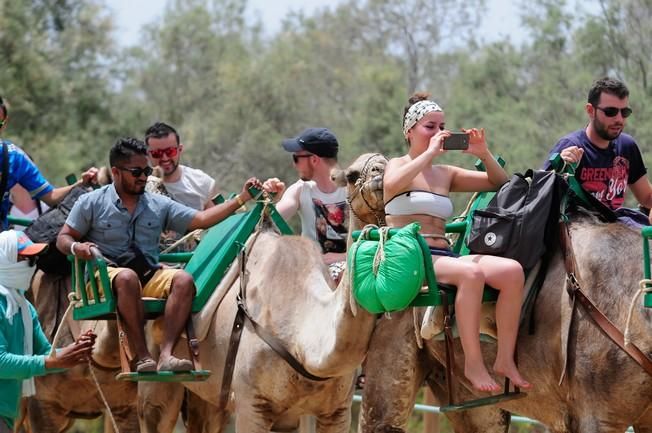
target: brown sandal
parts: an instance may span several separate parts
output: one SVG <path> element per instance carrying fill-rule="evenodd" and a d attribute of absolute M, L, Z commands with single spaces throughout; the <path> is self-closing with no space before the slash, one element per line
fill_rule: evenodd
<path fill-rule="evenodd" d="M 147 372 L 156 372 L 157 370 L 157 364 L 155 360 L 150 357 L 146 357 L 136 362 L 136 372 L 140 373 Z"/>

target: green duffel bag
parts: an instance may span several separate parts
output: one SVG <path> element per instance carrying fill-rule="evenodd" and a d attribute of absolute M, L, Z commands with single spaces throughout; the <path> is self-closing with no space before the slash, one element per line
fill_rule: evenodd
<path fill-rule="evenodd" d="M 367 235 L 369 230 L 364 230 L 358 239 L 349 250 L 347 267 L 351 270 L 350 276 L 354 298 L 363 308 L 372 313 L 381 313 L 401 310 L 409 306 L 417 295 L 424 281 L 425 270 L 423 253 L 417 238 L 421 226 L 416 222 L 403 227 L 395 234 L 387 240 L 387 227 L 379 228 L 380 241 L 368 240 Z"/>

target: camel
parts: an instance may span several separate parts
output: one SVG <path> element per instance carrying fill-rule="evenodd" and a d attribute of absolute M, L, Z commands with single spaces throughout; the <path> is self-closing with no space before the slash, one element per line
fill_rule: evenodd
<path fill-rule="evenodd" d="M 535 385 L 526 398 L 503 402 L 494 406 L 467 411 L 471 431 L 506 432 L 510 422 L 504 411 L 515 412 L 540 421 L 552 432 L 595 433 L 623 432 L 631 424 L 637 432 L 652 432 L 652 378 L 598 329 L 581 309 L 576 310 L 572 321 L 570 303 L 565 284 L 566 272 L 561 254 L 558 250 L 553 257 L 534 309 L 535 332 L 531 335 L 524 331 L 518 338 L 518 354 L 519 370 Z M 425 309 L 393 313 L 391 320 L 379 319 L 369 345 L 366 367 L 367 382 L 364 390 L 359 432 L 404 432 L 415 400 L 416 390 L 425 380 L 441 404 L 446 404 L 445 380 L 441 372 L 445 352 L 444 343 L 432 340 L 425 341 L 420 349 L 414 333 L 415 311 L 420 324 Z M 641 234 L 619 223 L 601 223 L 589 215 L 580 214 L 573 218 L 571 224 L 572 243 L 577 259 L 583 289 L 616 326 L 624 330 L 628 307 L 642 277 Z M 652 353 L 652 312 L 639 306 L 631 321 L 632 341 L 649 357 Z M 355 209 L 362 222 L 375 223 L 383 215 L 382 197 L 374 201 L 367 200 Z M 563 325 L 572 323 L 568 336 L 568 370 L 561 385 Z M 468 396 L 472 389 L 457 365 L 455 370 L 458 392 Z M 495 355 L 495 345 L 483 344 L 486 365 L 491 365 Z M 364 178 L 356 179 L 360 170 L 352 166 L 347 175 L 349 181 L 366 182 Z M 463 358 L 458 340 L 455 345 L 457 363 Z M 447 414 L 451 419 L 459 416 L 460 412 Z M 382 194 L 382 185 L 375 185 L 381 190 L 374 195 Z"/>
<path fill-rule="evenodd" d="M 120 363 L 118 353 L 118 335 L 115 321 L 95 321 L 75 322 L 71 319 L 62 322 L 58 347 L 70 344 L 81 330 L 93 329 L 98 336 L 93 354 L 93 366 L 79 366 L 60 374 L 35 377 L 36 395 L 29 398 L 27 403 L 29 424 L 34 432 L 46 432 L 60 433 L 69 429 L 75 418 L 87 419 L 96 418 L 105 412 L 105 407 L 89 369 L 92 368 L 110 407 L 120 432 L 135 433 L 139 431 L 136 403 L 137 386 L 133 383 L 116 381 L 115 376 L 120 370 Z M 45 274 L 38 270 L 32 282 L 34 303 L 46 335 L 52 340 L 58 324 L 68 304 L 67 296 L 71 286 L 70 277 Z"/>
<path fill-rule="evenodd" d="M 212 297 L 223 296 L 215 313 L 210 318 L 210 328 L 200 344 L 200 362 L 213 373 L 206 382 L 187 382 L 182 384 L 139 383 L 139 414 L 142 432 L 170 432 L 176 420 L 185 387 L 203 402 L 204 406 L 190 404 L 189 431 L 220 431 L 233 412 L 237 432 L 258 433 L 297 428 L 301 416 L 309 414 L 316 416 L 317 430 L 322 433 L 341 433 L 349 431 L 351 415 L 350 411 L 355 371 L 364 359 L 376 316 L 356 307 L 352 301 L 348 279 L 345 274 L 337 288 L 333 284 L 315 242 L 298 236 L 281 236 L 268 227 L 251 236 L 246 263 L 246 302 L 252 316 L 265 328 L 283 341 L 285 346 L 310 374 L 329 379 L 322 381 L 310 380 L 298 373 L 254 332 L 250 322 L 245 323 L 233 373 L 230 404 L 219 411 L 219 398 L 228 344 L 237 310 L 236 296 L 241 284 L 238 276 L 224 296 L 217 289 Z M 186 356 L 185 344 L 177 344 L 178 356 Z M 353 217 L 349 228 L 359 228 Z"/>

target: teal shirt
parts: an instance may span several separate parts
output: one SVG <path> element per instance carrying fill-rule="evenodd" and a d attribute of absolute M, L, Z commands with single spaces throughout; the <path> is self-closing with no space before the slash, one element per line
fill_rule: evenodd
<path fill-rule="evenodd" d="M 34 355 L 25 356 L 23 352 L 24 328 L 20 312 L 13 316 L 13 321 L 11 325 L 5 316 L 7 304 L 6 298 L 0 294 L 0 416 L 14 420 L 18 414 L 18 408 L 22 391 L 22 379 L 48 374 L 45 367 L 45 357 L 51 351 L 51 346 L 41 328 L 36 311 L 28 302 L 33 322 L 33 347 Z"/>

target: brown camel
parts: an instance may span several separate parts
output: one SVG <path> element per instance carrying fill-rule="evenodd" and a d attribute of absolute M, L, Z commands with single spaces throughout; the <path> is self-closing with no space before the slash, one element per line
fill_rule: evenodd
<path fill-rule="evenodd" d="M 535 385 L 526 398 L 468 411 L 469 431 L 507 431 L 508 422 L 501 409 L 539 420 L 553 432 L 622 432 L 632 424 L 638 432 L 652 432 L 652 378 L 602 333 L 581 310 L 576 310 L 570 322 L 571 309 L 565 283 L 566 274 L 561 254 L 558 250 L 553 258 L 534 310 L 536 329 L 532 336 L 524 332 L 518 339 L 519 370 Z M 413 311 L 392 314 L 391 320 L 379 319 L 370 344 L 366 366 L 367 382 L 364 392 L 360 424 L 362 432 L 401 432 L 405 430 L 418 387 L 426 380 L 442 404 L 446 404 L 445 379 L 441 373 L 445 350 L 442 342 L 427 340 L 421 350 L 415 337 Z M 589 216 L 577 215 L 571 223 L 572 240 L 582 280 L 582 288 L 615 325 L 624 330 L 628 307 L 642 277 L 641 237 L 638 232 L 618 223 L 604 224 Z M 652 353 L 652 312 L 639 305 L 631 321 L 632 341 L 649 357 Z M 357 214 L 363 221 L 374 223 L 382 212 L 382 192 L 376 192 L 377 201 L 367 200 L 357 208 Z M 563 326 L 572 323 L 568 336 L 568 370 L 561 385 L 564 333 Z M 366 183 L 358 164 L 347 171 L 348 181 Z M 471 387 L 465 380 L 458 364 L 456 368 L 459 392 L 469 394 Z M 486 366 L 495 358 L 495 345 L 483 344 Z M 455 349 L 458 362 L 462 360 L 461 346 L 456 342 Z M 417 310 L 419 324 L 425 311 Z M 447 416 L 459 417 L 459 413 Z"/>
<path fill-rule="evenodd" d="M 217 410 L 227 348 L 237 308 L 236 299 L 240 286 L 240 277 L 222 294 L 217 289 L 212 297 L 223 296 L 215 313 L 204 320 L 210 320 L 210 329 L 200 345 L 200 357 L 203 367 L 213 372 L 208 381 L 183 384 L 208 406 L 200 407 L 201 417 L 191 417 L 188 428 L 192 431 L 219 431 L 231 412 L 235 413 L 236 432 L 259 433 L 296 428 L 302 415 L 310 414 L 316 417 L 318 431 L 324 433 L 348 432 L 350 425 L 350 411 L 355 370 L 363 361 L 376 317 L 359 309 L 352 303 L 347 276 L 335 289 L 317 246 L 310 240 L 297 236 L 281 236 L 268 228 L 251 237 L 248 247 L 246 297 L 250 313 L 264 327 L 278 337 L 309 373 L 329 380 L 316 381 L 305 378 L 280 357 L 253 331 L 250 323 L 246 321 L 233 373 L 231 402 L 224 411 Z M 177 384 L 139 383 L 139 413 L 142 432 L 170 432 L 175 422 L 183 395 L 183 387 Z M 177 344 L 177 350 L 185 351 L 184 344 Z M 195 323 L 198 330 L 206 325 Z M 191 414 L 199 409 L 191 408 Z"/>
<path fill-rule="evenodd" d="M 133 383 L 116 381 L 115 376 L 120 370 L 117 331 L 114 321 L 74 322 L 71 318 L 61 323 L 59 347 L 72 343 L 81 330 L 93 329 L 98 336 L 93 354 L 93 366 L 79 366 L 60 374 L 36 377 L 36 395 L 28 399 L 28 419 L 33 432 L 40 433 L 60 433 L 69 429 L 76 418 L 86 419 L 97 418 L 105 412 L 105 408 L 89 369 L 92 368 L 109 405 L 121 433 L 135 433 L 139 432 L 136 405 L 137 386 Z M 38 271 L 32 282 L 34 302 L 46 335 L 52 340 L 58 323 L 68 305 L 67 295 L 71 286 L 70 277 L 48 275 Z"/>

